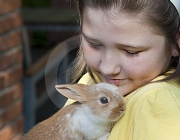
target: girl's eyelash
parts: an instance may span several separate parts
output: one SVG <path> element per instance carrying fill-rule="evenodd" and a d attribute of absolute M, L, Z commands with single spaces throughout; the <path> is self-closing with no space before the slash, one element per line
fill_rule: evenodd
<path fill-rule="evenodd" d="M 128 55 L 133 57 L 139 55 L 140 51 L 135 52 L 127 51 L 129 50 L 124 50 L 127 54 Z"/>
<path fill-rule="evenodd" d="M 99 44 L 94 44 L 90 42 L 88 42 L 89 46 L 94 47 L 92 48 L 97 48 L 103 45 Z"/>

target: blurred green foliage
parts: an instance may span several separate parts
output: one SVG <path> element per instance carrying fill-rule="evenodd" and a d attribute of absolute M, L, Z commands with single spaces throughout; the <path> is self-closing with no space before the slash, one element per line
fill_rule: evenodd
<path fill-rule="evenodd" d="M 32 47 L 39 48 L 47 48 L 48 47 L 47 44 L 47 40 L 48 40 L 47 36 L 47 32 L 39 31 L 33 31 L 32 34 L 32 40 L 31 44 L 32 42 Z"/>
<path fill-rule="evenodd" d="M 47 45 L 47 32 L 37 31 L 33 31 L 32 34 L 31 39 L 32 47 L 39 47 L 37 48 L 41 47 L 45 47 L 46 49 Z M 34 8 L 39 7 L 49 7 L 51 2 L 51 0 L 22 0 L 23 7 L 36 7 Z"/>
<path fill-rule="evenodd" d="M 23 1 L 23 6 L 26 7 L 48 7 L 50 4 L 51 0 L 23 0 L 22 3 Z"/>

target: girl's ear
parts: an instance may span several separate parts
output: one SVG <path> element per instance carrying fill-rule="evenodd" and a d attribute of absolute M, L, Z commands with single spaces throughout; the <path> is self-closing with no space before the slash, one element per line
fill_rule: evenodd
<path fill-rule="evenodd" d="M 177 50 L 176 51 L 175 47 L 172 47 L 172 56 L 176 57 L 180 55 L 179 54 Z M 180 49 L 180 28 L 177 35 L 177 39 L 176 37 L 177 41 L 177 42 Z"/>
<path fill-rule="evenodd" d="M 86 100 L 86 91 L 87 93 L 86 89 L 87 85 L 79 84 L 69 85 L 71 84 L 67 84 L 63 85 L 57 85 L 55 86 L 56 90 L 66 97 L 71 99 L 74 100 L 82 102 Z"/>

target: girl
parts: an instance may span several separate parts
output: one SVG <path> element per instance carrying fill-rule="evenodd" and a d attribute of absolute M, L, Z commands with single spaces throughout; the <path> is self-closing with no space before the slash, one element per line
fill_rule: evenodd
<path fill-rule="evenodd" d="M 116 85 L 126 100 L 127 109 L 124 115 L 116 124 L 113 128 L 109 137 L 108 140 L 180 140 L 180 63 L 179 59 L 180 51 L 179 47 L 180 43 L 179 20 L 179 15 L 176 9 L 170 0 L 76 0 L 80 18 L 81 32 L 81 45 L 75 68 L 76 73 L 74 79 L 77 80 L 86 68 L 87 72 L 80 80 L 79 83 L 86 84 L 93 84 L 101 82 L 105 82 Z M 69 104 L 73 101 L 68 100 L 67 104 Z"/>

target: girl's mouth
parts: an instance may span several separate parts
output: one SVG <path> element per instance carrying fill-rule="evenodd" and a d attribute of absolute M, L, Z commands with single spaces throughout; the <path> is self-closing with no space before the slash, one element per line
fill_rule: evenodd
<path fill-rule="evenodd" d="M 105 78 L 104 80 L 106 80 L 104 81 L 110 84 L 117 85 L 115 86 L 120 86 L 122 82 L 124 79 L 110 79 L 106 77 Z"/>
<path fill-rule="evenodd" d="M 95 72 L 96 74 L 97 75 L 98 75 L 102 82 L 104 82 L 115 85 L 115 86 L 119 86 L 123 84 L 121 83 L 127 79 L 125 78 L 114 78 L 103 75 L 99 72 Z"/>
<path fill-rule="evenodd" d="M 119 86 L 121 82 L 121 80 L 119 79 L 109 79 L 107 82 L 114 85 Z"/>

